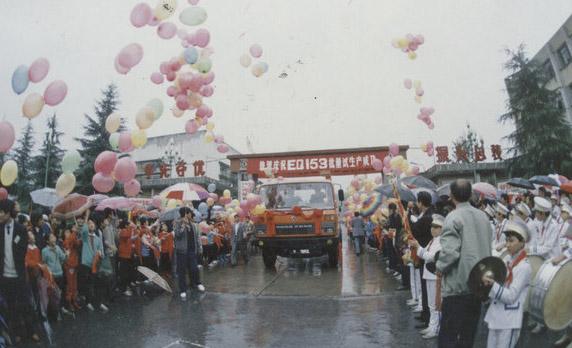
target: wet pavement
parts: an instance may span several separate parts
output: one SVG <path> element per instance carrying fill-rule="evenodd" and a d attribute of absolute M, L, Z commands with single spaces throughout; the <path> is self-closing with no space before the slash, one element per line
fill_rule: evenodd
<path fill-rule="evenodd" d="M 414 327 L 418 323 L 404 302 L 409 298 L 409 291 L 395 291 L 398 282 L 385 272 L 385 265 L 375 252 L 367 252 L 358 259 L 344 243 L 342 265 L 337 269 L 328 268 L 326 258 L 302 260 L 279 259 L 276 271 L 266 270 L 260 256 L 254 256 L 248 265 L 218 267 L 203 272 L 203 280 L 208 292 L 204 294 L 193 292 L 185 302 L 174 296 L 150 292 L 141 296 L 123 297 L 111 304 L 109 313 L 80 311 L 75 320 L 68 318 L 53 325 L 56 347 L 175 347 L 427 347 L 436 347 L 436 340 L 423 340 Z M 549 340 L 545 334 L 533 337 L 526 335 L 524 347 L 548 347 L 558 336 L 553 332 Z M 480 324 L 475 347 L 485 347 L 486 329 Z M 23 347 L 39 347 L 35 343 Z"/>

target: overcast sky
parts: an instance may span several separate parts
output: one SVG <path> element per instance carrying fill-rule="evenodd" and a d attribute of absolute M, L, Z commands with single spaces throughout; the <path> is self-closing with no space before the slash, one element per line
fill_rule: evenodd
<path fill-rule="evenodd" d="M 497 117 L 505 111 L 504 73 L 502 65 L 506 58 L 503 49 L 525 43 L 530 55 L 536 53 L 572 12 L 572 0 L 396 1 L 370 0 L 201 0 L 199 4 L 207 10 L 209 17 L 204 26 L 211 31 L 215 93 L 207 102 L 214 110 L 215 132 L 224 135 L 228 143 L 246 153 L 246 136 L 251 137 L 255 152 L 264 152 L 381 146 L 395 142 L 416 147 L 430 139 L 439 145 L 447 145 L 462 132 L 467 121 L 483 136 L 487 145 L 498 143 L 512 128 L 498 124 Z M 61 79 L 68 83 L 68 97 L 57 107 L 45 107 L 43 113 L 33 120 L 37 140 L 44 130 L 47 116 L 57 112 L 67 148 L 78 148 L 72 136 L 82 136 L 83 113 L 93 114 L 94 101 L 101 97 L 100 90 L 112 82 L 118 85 L 121 101 L 120 112 L 134 128 L 135 113 L 150 99 L 160 97 L 168 108 L 174 103 L 164 94 L 168 85 L 153 85 L 148 78 L 161 62 L 181 53 L 182 48 L 177 37 L 167 41 L 159 38 L 154 27 L 134 28 L 129 21 L 130 12 L 137 0 L 74 1 L 70 0 L 4 0 L 0 2 L 2 63 L 0 67 L 0 115 L 14 124 L 19 134 L 26 121 L 21 115 L 21 105 L 29 92 L 42 92 L 50 80 Z M 38 57 L 47 57 L 52 65 L 48 77 L 39 84 L 31 84 L 26 92 L 19 96 L 12 92 L 10 83 L 13 70 L 20 64 L 28 65 Z M 414 102 L 412 92 L 402 88 L 405 77 L 421 80 L 425 90 L 424 105 L 435 107 L 435 129 L 431 132 L 416 117 L 420 106 Z M 121 48 L 132 42 L 139 42 L 145 49 L 144 59 L 126 75 L 119 75 L 114 68 L 114 59 Z M 239 58 L 255 42 L 265 49 L 262 58 L 270 67 L 266 76 L 256 78 L 239 64 Z M 425 44 L 420 47 L 415 62 L 391 46 L 392 39 L 409 33 L 425 35 Z M 150 136 L 182 131 L 190 113 L 178 120 L 167 112 L 149 131 Z M 185 27 L 178 19 L 178 13 L 189 5 L 186 0 L 179 0 L 177 14 L 169 19 L 181 27 Z M 417 149 L 408 154 L 413 161 L 430 162 Z M 279 78 L 284 71 L 288 77 Z"/>

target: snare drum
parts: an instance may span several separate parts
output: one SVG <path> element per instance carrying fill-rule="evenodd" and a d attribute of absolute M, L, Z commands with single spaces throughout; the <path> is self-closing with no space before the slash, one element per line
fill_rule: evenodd
<path fill-rule="evenodd" d="M 538 320 L 545 323 L 551 329 L 557 331 L 566 328 L 572 321 L 572 296 L 570 296 L 570 290 L 572 287 L 572 259 L 568 259 L 555 266 L 549 261 L 544 262 L 538 271 L 531 287 L 530 292 L 529 313 Z"/>
<path fill-rule="evenodd" d="M 529 255 L 527 258 L 532 270 L 529 286 L 530 285 L 529 289 L 528 294 L 523 307 L 525 311 L 528 311 L 530 298 L 532 292 L 532 288 L 537 273 L 540 268 L 545 261 L 545 260 L 542 256 L 536 255 Z"/>

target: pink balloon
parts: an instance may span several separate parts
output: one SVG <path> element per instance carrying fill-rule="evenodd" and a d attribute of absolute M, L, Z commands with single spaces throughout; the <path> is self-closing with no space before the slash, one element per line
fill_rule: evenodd
<path fill-rule="evenodd" d="M 220 153 L 227 153 L 229 151 L 229 147 L 225 144 L 221 144 L 217 146 L 217 151 Z"/>
<path fill-rule="evenodd" d="M 418 34 L 418 35 L 414 37 L 414 41 L 418 43 L 420 45 L 424 43 L 424 36 L 420 34 Z"/>
<path fill-rule="evenodd" d="M 133 9 L 130 16 L 130 20 L 132 25 L 138 28 L 144 26 L 149 23 L 153 16 L 151 7 L 145 3 L 138 3 Z"/>
<path fill-rule="evenodd" d="M 93 176 L 92 181 L 92 185 L 96 191 L 102 193 L 106 193 L 110 192 L 113 188 L 115 184 L 115 182 L 111 176 L 109 175 L 105 175 L 102 173 L 97 173 Z"/>
<path fill-rule="evenodd" d="M 15 132 L 14 128 L 10 122 L 4 121 L 0 121 L 0 153 L 6 153 L 10 150 L 13 145 L 15 141 Z"/>
<path fill-rule="evenodd" d="M 169 62 L 162 62 L 160 65 L 160 69 L 159 69 L 161 73 L 165 75 L 170 71 Z"/>
<path fill-rule="evenodd" d="M 199 126 L 195 120 L 190 120 L 186 122 L 185 129 L 188 134 L 193 134 L 198 130 Z"/>
<path fill-rule="evenodd" d="M 39 58 L 33 62 L 30 66 L 28 71 L 28 75 L 30 82 L 36 83 L 41 81 L 48 75 L 50 65 L 48 60 L 45 58 Z"/>
<path fill-rule="evenodd" d="M 262 54 L 263 51 L 261 46 L 257 44 L 253 44 L 250 48 L 249 51 L 253 58 L 259 58 L 263 55 Z"/>
<path fill-rule="evenodd" d="M 178 58 L 172 58 L 169 62 L 169 66 L 171 71 L 175 71 L 173 72 L 179 71 L 182 66 Z"/>
<path fill-rule="evenodd" d="M 114 169 L 115 177 L 118 181 L 124 184 L 128 182 L 134 178 L 136 173 L 136 165 L 134 161 L 129 157 L 121 157 L 117 162 Z"/>
<path fill-rule="evenodd" d="M 203 118 L 207 118 L 210 111 L 211 115 L 212 113 L 212 112 L 209 106 L 205 104 L 202 104 L 202 105 L 198 107 L 196 113 L 194 114 L 198 117 Z"/>
<path fill-rule="evenodd" d="M 215 135 L 214 142 L 217 144 L 222 144 L 224 141 L 224 136 L 221 135 L 217 135 L 216 137 Z"/>
<path fill-rule="evenodd" d="M 152 199 L 152 206 L 158 209 L 160 209 L 162 206 L 162 201 L 160 196 L 154 196 Z"/>
<path fill-rule="evenodd" d="M 175 97 L 173 96 L 177 95 L 178 90 L 176 86 L 169 86 L 167 89 L 167 95 L 171 97 Z"/>
<path fill-rule="evenodd" d="M 160 20 L 154 16 L 152 16 L 147 24 L 150 26 L 157 26 L 160 22 Z"/>
<path fill-rule="evenodd" d="M 158 26 L 157 31 L 157 33 L 160 38 L 165 39 L 170 39 L 174 37 L 177 33 L 177 29 L 176 25 L 170 22 L 163 22 Z"/>
<path fill-rule="evenodd" d="M 120 52 L 118 56 L 118 61 L 120 65 L 126 68 L 131 68 L 138 64 L 142 60 L 143 54 L 143 48 L 140 44 L 136 43 L 132 43 L 124 47 Z"/>
<path fill-rule="evenodd" d="M 65 82 L 60 80 L 56 80 L 48 85 L 44 92 L 44 96 L 45 104 L 50 106 L 54 106 L 59 104 L 66 97 L 67 93 L 67 86 Z"/>
<path fill-rule="evenodd" d="M 106 175 L 110 175 L 112 172 L 117 162 L 117 153 L 110 151 L 102 151 L 97 157 L 94 163 L 94 168 L 96 173 L 100 173 Z"/>
<path fill-rule="evenodd" d="M 393 156 L 397 156 L 399 153 L 399 146 L 395 143 L 391 143 L 389 147 L 389 153 Z"/>
<path fill-rule="evenodd" d="M 203 79 L 198 75 L 193 75 L 190 81 L 189 88 L 193 93 L 197 93 L 203 85 Z"/>
<path fill-rule="evenodd" d="M 215 76 L 214 72 L 211 71 L 207 73 L 203 75 L 202 74 L 203 84 L 206 85 L 207 85 L 213 82 L 215 77 Z"/>
<path fill-rule="evenodd" d="M 389 156 L 385 156 L 383 160 L 383 166 L 386 167 L 390 167 L 390 165 L 391 157 Z"/>
<path fill-rule="evenodd" d="M 125 193 L 127 197 L 134 197 L 138 195 L 141 189 L 141 185 L 136 179 L 132 179 L 130 180 L 124 184 L 124 193 Z"/>
<path fill-rule="evenodd" d="M 171 71 L 167 73 L 166 76 L 167 81 L 171 82 L 175 80 L 177 76 L 175 72 Z"/>
<path fill-rule="evenodd" d="M 117 56 L 114 62 L 114 66 L 117 72 L 121 74 L 126 74 L 131 70 L 128 68 L 126 68 L 119 64 L 119 57 Z"/>
<path fill-rule="evenodd" d="M 193 38 L 194 45 L 202 48 L 206 47 L 209 44 L 210 40 L 210 34 L 208 30 L 206 29 L 200 28 L 202 29 L 199 29 L 194 33 Z"/>
<path fill-rule="evenodd" d="M 387 167 L 384 167 L 383 170 L 383 174 L 387 175 L 391 173 L 391 168 Z"/>
<path fill-rule="evenodd" d="M 8 198 L 8 191 L 3 187 L 1 187 L 0 190 L 0 201 L 4 200 Z"/>
<path fill-rule="evenodd" d="M 183 111 L 188 109 L 189 107 L 189 103 L 188 98 L 184 95 L 178 95 L 176 98 L 176 105 L 178 109 L 183 110 Z"/>
<path fill-rule="evenodd" d="M 415 92 L 417 96 L 423 96 L 424 94 L 424 89 L 420 87 L 418 88 L 416 88 Z"/>
<path fill-rule="evenodd" d="M 248 211 L 249 209 L 249 204 L 247 200 L 242 200 L 239 205 L 239 208 L 245 211 Z"/>
<path fill-rule="evenodd" d="M 407 89 L 411 89 L 412 87 L 412 80 L 410 79 L 404 79 L 404 87 Z"/>
<path fill-rule="evenodd" d="M 209 97 L 213 95 L 214 91 L 213 87 L 209 85 L 205 85 L 201 87 L 199 91 L 200 94 L 205 97 Z"/>
<path fill-rule="evenodd" d="M 376 158 L 372 161 L 372 167 L 377 171 L 381 171 L 383 168 L 384 167 L 383 163 L 380 159 Z"/>
<path fill-rule="evenodd" d="M 193 77 L 192 73 L 188 72 L 183 72 L 185 73 L 179 73 L 178 78 L 179 87 L 183 89 L 189 89 L 191 85 L 191 82 Z"/>
<path fill-rule="evenodd" d="M 156 84 L 160 84 L 164 82 L 164 76 L 159 72 L 153 72 L 150 77 L 151 81 Z"/>
<path fill-rule="evenodd" d="M 130 132 L 121 132 L 119 138 L 118 147 L 120 151 L 124 153 L 132 151 L 133 149 L 132 141 Z"/>

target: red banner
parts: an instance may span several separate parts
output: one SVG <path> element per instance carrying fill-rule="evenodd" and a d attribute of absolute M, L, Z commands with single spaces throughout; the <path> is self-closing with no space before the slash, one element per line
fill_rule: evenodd
<path fill-rule="evenodd" d="M 348 175 L 374 173 L 379 172 L 372 167 L 372 161 L 376 158 L 383 161 L 384 157 L 387 155 L 387 151 L 362 151 L 358 152 L 352 152 L 331 154 L 315 155 L 300 155 L 296 156 L 248 158 L 247 171 L 250 174 L 257 174 L 262 178 L 267 177 L 266 173 L 270 170 L 276 176 L 288 177 L 309 176 L 338 175 Z"/>

